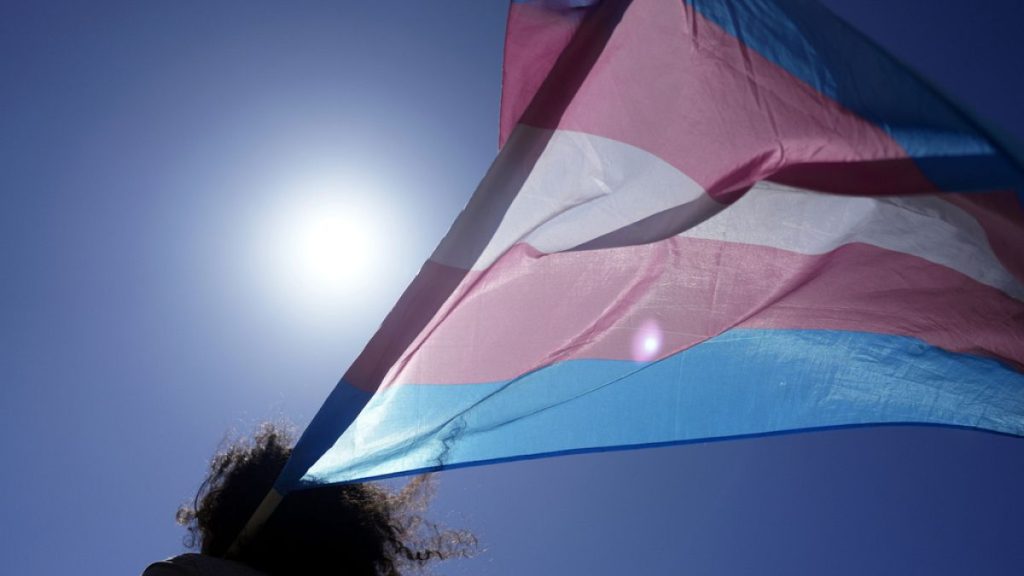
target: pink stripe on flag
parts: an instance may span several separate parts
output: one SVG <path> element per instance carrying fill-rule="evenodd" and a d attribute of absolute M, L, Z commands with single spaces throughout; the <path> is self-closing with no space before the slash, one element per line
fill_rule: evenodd
<path fill-rule="evenodd" d="M 571 129 L 618 140 L 651 152 L 696 180 L 716 199 L 728 200 L 759 180 L 769 179 L 806 188 L 838 193 L 883 194 L 922 192 L 935 190 L 900 146 L 880 128 L 853 113 L 747 47 L 683 2 L 635 0 L 623 14 L 602 5 L 581 27 L 565 52 L 570 53 L 577 43 L 614 26 L 614 30 L 596 60 L 563 58 L 550 73 L 560 79 L 582 75 L 580 85 L 568 91 L 557 83 L 549 90 L 541 89 L 521 121 L 534 127 Z M 506 68 L 515 71 L 528 69 L 532 51 L 518 52 L 518 48 L 508 52 Z M 543 62 L 550 62 L 556 43 L 546 44 Z M 538 82 L 531 76 L 525 94 Z M 587 34 L 588 27 L 600 31 Z"/>
<path fill-rule="evenodd" d="M 423 335 L 429 333 L 428 327 L 444 316 L 442 311 L 450 306 L 450 297 L 458 290 L 472 285 L 472 278 L 467 282 L 462 282 L 468 275 L 466 270 L 428 261 L 413 280 L 367 345 L 342 378 L 356 388 L 372 392 L 376 390 L 391 368 L 401 364 L 403 356 L 408 357 L 408 351 L 416 350 L 417 342 L 422 341 Z"/>
<path fill-rule="evenodd" d="M 911 336 L 948 350 L 999 358 L 1019 367 L 1024 365 L 1024 326 L 1012 319 L 1024 316 L 1024 303 L 958 272 L 913 256 L 862 244 L 850 244 L 823 255 L 804 255 L 767 247 L 676 236 L 658 243 L 599 251 L 568 252 L 544 255 L 525 245 L 517 245 L 485 272 L 471 272 L 413 346 L 413 354 L 403 354 L 398 368 L 389 373 L 384 384 L 419 383 L 474 383 L 507 379 L 554 362 L 583 358 L 638 359 L 636 345 L 656 347 L 649 356 L 661 357 L 689 347 L 733 327 L 849 330 Z M 653 324 L 656 340 L 647 342 Z"/>
<path fill-rule="evenodd" d="M 514 127 L 577 30 L 584 13 L 580 10 L 556 10 L 535 4 L 512 3 L 508 15 L 505 49 L 506 58 L 504 62 L 499 130 L 499 147 L 503 147 Z"/>

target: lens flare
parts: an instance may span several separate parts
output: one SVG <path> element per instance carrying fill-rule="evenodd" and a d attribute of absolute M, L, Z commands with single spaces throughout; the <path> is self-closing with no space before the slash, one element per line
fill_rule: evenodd
<path fill-rule="evenodd" d="M 655 320 L 646 320 L 636 332 L 633 337 L 632 356 L 635 361 L 648 361 L 656 358 L 662 349 L 663 337 L 663 333 Z"/>

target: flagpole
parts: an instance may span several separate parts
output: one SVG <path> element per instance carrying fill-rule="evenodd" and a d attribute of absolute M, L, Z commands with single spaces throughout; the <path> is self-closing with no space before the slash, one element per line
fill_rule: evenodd
<path fill-rule="evenodd" d="M 237 557 L 242 543 L 256 535 L 272 514 L 283 498 L 283 494 L 272 488 L 267 494 L 259 505 L 255 510 L 234 540 L 226 553 L 226 558 L 231 559 Z"/>

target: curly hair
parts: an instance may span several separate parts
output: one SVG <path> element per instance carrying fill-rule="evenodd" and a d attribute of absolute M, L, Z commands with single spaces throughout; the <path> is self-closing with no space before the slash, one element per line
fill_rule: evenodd
<path fill-rule="evenodd" d="M 399 576 L 406 568 L 421 568 L 432 561 L 455 557 L 468 557 L 476 545 L 476 539 L 468 532 L 443 529 L 422 515 L 432 494 L 430 476 L 413 477 L 400 491 L 395 492 L 378 485 L 364 484 L 336 485 L 296 491 L 287 494 L 267 521 L 254 536 L 242 542 L 232 558 L 272 576 L 293 575 Z M 291 453 L 293 435 L 280 425 L 263 424 L 251 440 L 237 440 L 211 459 L 208 473 L 193 502 L 178 509 L 176 520 L 187 528 L 186 545 L 207 555 L 225 557 L 234 540 L 265 495 L 269 492 Z"/>

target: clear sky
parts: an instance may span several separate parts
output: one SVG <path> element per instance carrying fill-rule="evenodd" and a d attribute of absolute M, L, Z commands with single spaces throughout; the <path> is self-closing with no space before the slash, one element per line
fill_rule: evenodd
<path fill-rule="evenodd" d="M 176 506 L 194 494 L 207 460 L 227 433 L 248 431 L 259 420 L 285 418 L 304 426 L 447 228 L 495 155 L 505 2 L 496 0 L 320 2 L 77 2 L 4 0 L 0 5 L 0 434 L 4 464 L 0 476 L 0 563 L 4 574 L 138 574 L 148 562 L 181 552 L 183 531 L 172 522 Z M 953 430 L 880 427 L 550 459 L 441 473 L 435 512 L 440 519 L 478 531 L 485 548 L 478 558 L 439 566 L 440 574 L 619 574 L 635 571 L 689 574 L 1024 574 L 1024 440 Z M 833 8 L 986 119 L 1024 141 L 1023 5 L 1016 0 L 984 0 L 971 5 L 953 0 L 827 0 Z M 339 278 L 293 256 L 341 220 L 371 256 L 358 278 Z"/>

